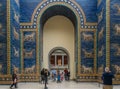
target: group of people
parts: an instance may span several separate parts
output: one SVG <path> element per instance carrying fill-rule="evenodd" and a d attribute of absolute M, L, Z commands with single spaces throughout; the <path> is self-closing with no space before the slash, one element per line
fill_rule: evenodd
<path fill-rule="evenodd" d="M 110 71 L 109 67 L 107 67 L 106 66 L 105 71 L 102 75 L 101 79 L 103 80 L 103 89 L 113 89 L 112 83 L 113 85 L 112 80 L 114 78 L 114 74 Z M 52 71 L 52 77 L 55 81 L 57 78 L 57 82 L 59 82 L 63 81 L 64 77 L 66 79 L 64 80 L 69 80 L 70 78 L 70 71 L 67 69 L 65 69 L 63 73 L 62 71 L 61 74 L 59 70 L 55 71 L 57 70 Z M 48 76 L 50 76 L 50 71 L 49 73 L 48 69 L 44 69 L 44 67 L 41 71 L 41 83 L 48 83 Z M 13 72 L 12 76 L 12 80 L 13 82 L 10 87 L 12 89 L 12 88 L 14 85 L 16 89 L 17 87 L 18 78 L 16 72 Z"/>
<path fill-rule="evenodd" d="M 66 68 L 64 71 L 65 80 L 68 80 L 69 82 L 70 78 L 70 71 Z"/>
<path fill-rule="evenodd" d="M 70 72 L 67 68 L 65 69 L 63 70 L 65 71 L 62 71 L 58 69 L 59 70 L 53 70 L 55 69 L 51 70 L 51 76 L 54 82 L 55 81 L 60 82 L 64 80 L 69 81 L 70 79 Z"/>

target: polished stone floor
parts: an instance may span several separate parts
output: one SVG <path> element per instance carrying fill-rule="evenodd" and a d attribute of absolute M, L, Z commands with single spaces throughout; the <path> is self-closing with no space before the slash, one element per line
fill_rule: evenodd
<path fill-rule="evenodd" d="M 64 81 L 60 83 L 56 83 L 56 82 L 49 81 L 48 86 L 47 84 L 48 89 L 102 89 L 102 85 L 100 83 L 100 87 L 98 83 L 96 83 L 90 82 L 92 83 L 88 82 L 79 82 L 77 83 L 73 81 L 69 81 L 68 83 L 68 81 Z M 36 82 L 30 82 L 24 83 L 25 82 L 21 83 L 18 83 L 18 88 L 16 89 L 44 89 L 44 84 L 43 84 Z M 0 89 L 9 89 L 10 85 L 0 85 Z M 120 89 L 120 85 L 115 85 L 114 84 L 113 89 Z M 13 89 L 15 89 L 14 87 Z"/>

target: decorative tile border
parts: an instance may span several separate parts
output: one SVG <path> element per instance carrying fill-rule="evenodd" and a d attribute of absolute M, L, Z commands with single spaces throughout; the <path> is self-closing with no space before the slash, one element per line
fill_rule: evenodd
<path fill-rule="evenodd" d="M 35 13 L 33 18 L 33 22 L 32 25 L 22 25 L 21 24 L 20 29 L 29 29 L 29 28 L 33 29 L 37 28 L 37 19 L 42 10 L 48 6 L 50 5 L 48 4 L 54 3 L 55 6 L 57 2 L 58 3 L 62 3 L 70 5 L 73 9 L 74 7 L 74 10 L 76 10 L 80 18 L 80 24 L 82 29 L 86 28 L 87 29 L 96 29 L 97 27 L 97 25 L 86 25 L 85 23 L 85 19 L 82 13 L 80 7 L 79 9 L 78 5 L 75 4 L 75 1 L 69 0 L 47 0 L 41 4 L 37 9 Z"/>

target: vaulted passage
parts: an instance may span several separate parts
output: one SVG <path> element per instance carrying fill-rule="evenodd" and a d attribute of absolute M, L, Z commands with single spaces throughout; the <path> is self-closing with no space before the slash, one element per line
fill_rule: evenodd
<path fill-rule="evenodd" d="M 33 81 L 31 82 L 36 82 L 40 81 L 41 77 L 41 70 L 44 68 L 49 69 L 50 73 L 54 70 L 56 71 L 60 70 L 60 74 L 67 68 L 70 72 L 70 80 L 80 81 L 101 82 L 101 76 L 106 66 L 109 67 L 111 72 L 117 76 L 113 81 L 114 84 L 120 84 L 120 42 L 120 18 L 119 20 L 120 14 L 120 9 L 119 0 L 64 0 L 0 0 L 0 84 L 10 84 L 12 79 L 11 75 L 15 72 L 19 75 L 19 82 L 27 82 Z"/>
<path fill-rule="evenodd" d="M 55 65 L 54 68 L 55 69 L 57 70 L 59 66 L 59 69 L 64 70 L 66 68 L 71 69 L 69 70 L 73 71 L 71 72 L 71 76 L 72 80 L 75 76 L 75 72 L 74 67 L 75 61 L 74 63 L 75 56 L 74 51 L 75 53 L 75 48 L 74 50 L 75 44 L 74 31 L 74 27 L 71 21 L 67 18 L 63 16 L 57 15 L 58 16 L 54 16 L 47 20 L 44 26 L 43 31 L 43 64 L 46 69 L 49 65 L 50 67 L 50 62 L 49 53 L 52 49 L 57 48 L 61 49 L 62 50 L 66 49 L 68 51 L 69 55 L 70 56 L 67 56 L 68 54 L 65 55 L 70 59 L 67 60 L 71 60 L 69 62 L 69 68 L 68 68 L 68 64 L 67 66 L 61 65 L 63 64 L 59 65 Z M 61 58 L 64 57 L 64 55 L 62 55 L 62 53 L 58 51 L 58 54 L 54 54 L 59 56 L 54 56 L 56 57 L 61 57 L 59 58 L 58 58 L 59 60 L 60 58 L 61 62 L 65 59 Z M 63 48 L 65 49 L 62 49 Z M 57 59 L 56 60 L 57 62 Z"/>

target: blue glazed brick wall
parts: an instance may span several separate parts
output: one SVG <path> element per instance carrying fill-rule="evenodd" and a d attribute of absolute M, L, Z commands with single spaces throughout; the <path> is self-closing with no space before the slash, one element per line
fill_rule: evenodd
<path fill-rule="evenodd" d="M 86 22 L 92 22 L 90 23 L 96 22 L 97 24 L 97 14 L 96 16 L 97 8 L 97 1 L 95 0 L 90 1 L 88 0 L 76 0 L 77 4 L 81 6 L 81 8 L 85 14 L 86 20 Z M 20 21 L 22 23 L 27 22 L 31 22 L 31 20 L 33 12 L 37 6 L 41 1 L 42 0 L 36 0 L 38 1 L 34 0 L 29 1 L 27 0 L 21 0 L 20 3 L 20 16 L 21 14 Z M 80 39 L 82 40 L 81 44 L 84 49 L 85 47 L 85 51 L 86 49 L 88 53 L 89 51 L 92 55 L 92 57 L 88 57 L 86 58 L 84 54 L 81 54 L 82 57 L 81 62 L 82 60 L 82 65 L 87 66 L 85 67 L 90 67 L 92 70 L 93 72 L 94 60 L 94 56 L 93 58 L 94 53 L 93 51 L 94 47 L 94 43 L 93 39 L 92 41 L 85 41 L 84 39 Z M 25 63 L 26 62 L 24 66 L 26 68 L 32 67 L 30 66 L 33 64 L 27 65 L 27 59 L 25 59 Z M 96 34 L 90 31 L 84 33 L 87 34 L 92 35 L 92 38 L 94 38 L 94 34 Z M 51 4 L 53 1 L 57 1 L 55 0 L 48 0 Z M 28 45 L 24 44 L 24 48 L 25 47 Z M 60 2 L 62 2 L 65 0 L 60 0 Z M 28 33 L 24 34 L 27 35 L 27 34 Z M 66 0 L 68 1 L 70 0 Z M 27 47 L 26 49 L 28 49 Z M 81 51 L 83 51 L 82 49 Z M 29 34 L 29 31 L 28 32 Z"/>
<path fill-rule="evenodd" d="M 20 0 L 20 13 L 21 17 L 20 18 L 20 22 L 31 22 L 31 17 L 33 13 L 33 12 L 37 6 L 42 0 Z"/>
<path fill-rule="evenodd" d="M 11 1 L 10 4 L 11 4 L 10 9 L 10 18 L 11 16 L 10 21 L 10 29 L 11 41 L 10 39 L 11 43 L 11 72 L 14 70 L 19 73 L 20 71 L 20 61 L 21 63 L 20 58 L 20 31 L 19 26 L 20 22 L 19 24 L 20 13 L 20 9 L 19 0 L 9 0 Z"/>
<path fill-rule="evenodd" d="M 120 65 L 120 1 L 118 0 L 111 0 L 110 5 L 110 58 L 111 68 L 114 73 L 119 74 L 120 74 L 120 69 L 119 71 Z"/>
<path fill-rule="evenodd" d="M 97 67 L 98 73 L 102 73 L 104 69 L 104 68 L 106 65 L 106 2 L 103 0 L 98 0 L 97 12 L 98 20 L 97 36 Z"/>
<path fill-rule="evenodd" d="M 23 69 L 25 74 L 34 73 L 35 73 L 36 59 L 36 36 L 35 38 L 36 32 L 34 31 L 24 31 L 23 34 L 24 38 L 23 39 L 23 53 L 24 51 L 23 55 L 24 53 L 23 58 Z M 32 69 L 30 71 L 27 69 Z"/>
<path fill-rule="evenodd" d="M 6 67 L 7 63 L 7 35 L 6 37 L 7 33 L 7 7 L 6 9 L 7 5 L 7 1 L 5 0 L 0 0 L 0 74 L 6 74 L 7 72 L 7 65 Z"/>
<path fill-rule="evenodd" d="M 97 22 L 97 17 L 96 13 L 97 9 L 97 0 L 75 0 L 82 8 L 85 14 L 86 18 L 87 21 L 85 22 Z"/>
<path fill-rule="evenodd" d="M 81 73 L 86 74 L 90 74 L 94 73 L 93 69 L 94 71 L 94 35 L 95 33 L 91 31 L 83 31 L 81 34 L 82 38 L 81 36 L 81 70 L 82 68 Z M 89 36 L 89 39 L 85 37 L 88 36 Z M 86 71 L 86 69 L 87 68 L 90 70 Z"/>
<path fill-rule="evenodd" d="M 42 0 L 20 0 L 20 11 L 21 17 L 20 18 L 20 22 L 30 22 L 31 21 L 31 17 L 33 13 L 33 12 L 36 7 Z M 96 13 L 97 7 L 96 9 L 97 5 L 97 0 L 90 0 L 92 1 L 86 0 L 76 0 L 76 1 L 82 8 L 86 16 L 87 22 L 97 22 L 97 18 Z M 51 0 L 47 0 L 49 1 Z"/>

